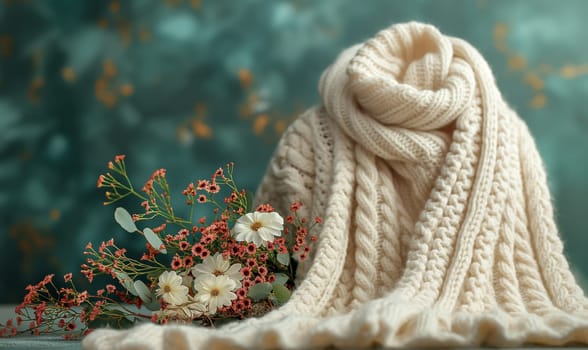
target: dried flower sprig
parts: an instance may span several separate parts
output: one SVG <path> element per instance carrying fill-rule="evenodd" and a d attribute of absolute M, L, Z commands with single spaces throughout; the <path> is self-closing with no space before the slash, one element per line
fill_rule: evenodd
<path fill-rule="evenodd" d="M 131 214 L 120 206 L 114 212 L 115 221 L 128 233 L 144 236 L 145 250 L 139 258 L 129 256 L 127 249 L 116 244 L 113 239 L 102 242 L 96 250 L 91 242 L 87 244 L 83 253 L 87 257 L 80 273 L 92 284 L 96 277 L 102 275 L 112 280 L 94 293 L 76 288 L 70 272 L 64 276 L 63 286 L 57 286 L 51 274 L 35 285 L 29 285 L 24 300 L 15 310 L 17 317 L 0 325 L 0 336 L 12 336 L 22 333 L 40 334 L 60 331 L 68 338 L 86 334 L 95 328 L 107 325 L 116 328 L 128 327 L 143 320 L 160 323 L 174 322 L 193 323 L 207 326 L 260 315 L 286 302 L 295 286 L 295 270 L 292 262 L 307 260 L 316 236 L 309 233 L 323 220 L 318 216 L 310 224 L 306 218 L 299 216 L 300 202 L 293 203 L 284 218 L 268 203 L 260 205 L 252 211 L 249 193 L 236 185 L 233 175 L 235 166 L 231 163 L 216 170 L 210 178 L 190 183 L 182 192 L 189 209 L 187 218 L 178 216 L 173 207 L 165 169 L 157 169 L 138 192 L 126 172 L 125 155 L 118 155 L 108 165 L 109 172 L 98 177 L 97 188 L 105 188 L 106 206 L 127 197 L 135 197 L 143 208 L 143 212 Z M 214 217 L 210 222 L 204 215 L 195 220 L 196 206 L 202 204 L 212 205 Z"/>

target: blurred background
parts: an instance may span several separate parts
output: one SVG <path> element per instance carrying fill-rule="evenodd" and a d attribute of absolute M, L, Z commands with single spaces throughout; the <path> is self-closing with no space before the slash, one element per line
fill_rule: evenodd
<path fill-rule="evenodd" d="M 566 252 L 580 281 L 588 274 L 587 236 L 588 192 L 588 49 L 586 42 L 588 2 L 582 0 L 490 1 L 478 0 L 422 1 L 382 1 L 142 0 L 133 1 L 111 0 L 0 0 L 0 267 L 0 303 L 19 303 L 27 284 L 36 282 L 48 273 L 78 272 L 85 244 L 92 241 L 95 245 L 114 236 L 123 246 L 145 244 L 121 230 L 113 220 L 114 206 L 103 206 L 103 192 L 96 188 L 96 180 L 116 154 L 126 154 L 128 172 L 140 187 L 156 167 L 168 168 L 168 180 L 181 203 L 181 190 L 191 181 L 204 178 L 229 161 L 236 162 L 236 178 L 241 185 L 254 191 L 281 133 L 300 112 L 319 102 L 317 84 L 321 71 L 344 49 L 395 23 L 416 20 L 436 24 L 444 34 L 461 37 L 473 44 L 489 61 L 505 99 L 530 126 L 546 165 Z M 129 209 L 139 206 L 135 202 L 126 204 Z"/>

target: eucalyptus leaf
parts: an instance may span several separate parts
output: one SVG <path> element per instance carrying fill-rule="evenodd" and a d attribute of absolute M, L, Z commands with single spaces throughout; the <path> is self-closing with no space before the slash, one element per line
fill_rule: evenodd
<path fill-rule="evenodd" d="M 117 207 L 115 210 L 114 215 L 115 221 L 125 230 L 130 233 L 135 232 L 138 230 L 132 218 L 132 217 L 127 210 L 121 207 Z"/>
<path fill-rule="evenodd" d="M 254 301 L 257 301 L 265 299 L 269 296 L 273 288 L 271 284 L 266 282 L 262 282 L 264 283 L 259 283 L 252 286 L 249 290 L 247 295 Z"/>
<path fill-rule="evenodd" d="M 108 327 L 118 329 L 124 329 L 132 327 L 135 322 L 127 318 L 125 313 L 119 310 L 112 309 L 108 309 L 108 311 L 103 313 L 98 314 L 94 320 L 88 321 L 87 326 L 92 329 L 99 328 L 104 328 Z"/>
<path fill-rule="evenodd" d="M 290 255 L 287 253 L 283 254 L 279 253 L 281 254 L 277 254 L 277 258 L 278 262 L 284 265 L 288 266 L 290 262 Z"/>
<path fill-rule="evenodd" d="M 146 239 L 153 248 L 159 250 L 161 253 L 166 254 L 167 252 L 166 247 L 160 248 L 163 244 L 163 243 L 159 237 L 154 233 L 152 229 L 148 228 L 143 229 L 143 233 Z"/>
<path fill-rule="evenodd" d="M 289 279 L 289 278 L 286 274 L 282 273 L 276 273 L 275 275 L 275 279 L 274 284 L 278 284 L 285 285 Z"/>
<path fill-rule="evenodd" d="M 152 302 L 153 300 L 153 294 L 145 284 L 144 282 L 140 280 L 136 280 L 133 284 L 134 287 L 137 293 L 137 294 L 142 301 L 147 304 Z"/>
<path fill-rule="evenodd" d="M 275 297 L 279 304 L 281 305 L 285 303 L 290 299 L 291 293 L 289 289 L 287 288 L 282 284 L 274 283 L 272 287 L 273 287 L 272 293 Z"/>
<path fill-rule="evenodd" d="M 118 271 L 114 271 L 120 283 L 132 294 L 136 296 L 138 296 L 138 294 L 133 281 L 126 273 Z"/>
<path fill-rule="evenodd" d="M 143 305 L 148 309 L 152 311 L 160 310 L 160 304 L 155 296 L 149 288 L 140 280 L 136 280 L 133 285 L 139 297 L 143 301 Z"/>

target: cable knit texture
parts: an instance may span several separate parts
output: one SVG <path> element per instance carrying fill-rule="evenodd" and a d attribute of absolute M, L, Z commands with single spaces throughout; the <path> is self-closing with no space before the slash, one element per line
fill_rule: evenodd
<path fill-rule="evenodd" d="M 526 344 L 556 345 L 588 342 L 588 302 L 570 271 L 557 230 L 543 165 L 527 127 L 502 99 L 487 63 L 472 46 L 460 39 L 444 36 L 435 27 L 415 22 L 391 26 L 364 43 L 345 50 L 320 78 L 320 92 L 323 104 L 300 116 L 282 137 L 256 195 L 258 202 L 270 202 L 283 212 L 294 199 L 303 201 L 308 215 L 322 215 L 324 219 L 317 248 L 310 262 L 300 265 L 298 287 L 287 304 L 262 318 L 245 320 L 216 330 L 176 325 L 159 326 L 148 324 L 124 331 L 97 330 L 83 341 L 85 349 L 127 349 L 314 348 L 324 346 L 450 346 L 461 345 L 512 346 Z"/>

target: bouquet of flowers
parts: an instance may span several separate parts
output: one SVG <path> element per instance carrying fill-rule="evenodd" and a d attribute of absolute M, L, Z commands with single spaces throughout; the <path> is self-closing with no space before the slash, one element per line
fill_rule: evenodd
<path fill-rule="evenodd" d="M 187 217 L 179 217 L 174 210 L 165 169 L 157 169 L 138 192 L 127 174 L 124 155 L 118 155 L 108 165 L 109 172 L 98 177 L 97 187 L 107 189 L 105 206 L 115 203 L 126 197 L 134 197 L 139 200 L 143 209 L 140 213 L 131 214 L 121 206 L 115 209 L 114 218 L 123 230 L 144 240 L 146 249 L 139 258 L 131 257 L 126 248 L 118 246 L 113 239 L 101 243 L 96 249 L 92 243 L 87 244 L 83 253 L 88 256 L 80 271 L 91 284 L 102 274 L 109 281 L 94 292 L 77 288 L 70 272 L 60 281 L 54 280 L 54 275 L 49 275 L 37 284 L 26 286 L 27 293 L 23 301 L 15 310 L 17 317 L 0 325 L 0 336 L 10 336 L 25 332 L 41 334 L 59 331 L 69 338 L 86 334 L 95 328 L 107 326 L 119 328 L 129 327 L 142 320 L 164 324 L 168 322 L 192 323 L 212 327 L 224 322 L 262 315 L 287 301 L 294 287 L 295 264 L 306 259 L 316 238 L 311 232 L 315 225 L 322 223 L 319 216 L 310 221 L 298 215 L 302 203 L 293 203 L 283 217 L 268 203 L 260 205 L 252 211 L 249 193 L 238 187 L 234 180 L 232 163 L 215 171 L 211 178 L 191 183 L 181 192 L 189 209 Z M 196 215 L 198 205 L 212 205 L 209 211 L 214 218 Z"/>

